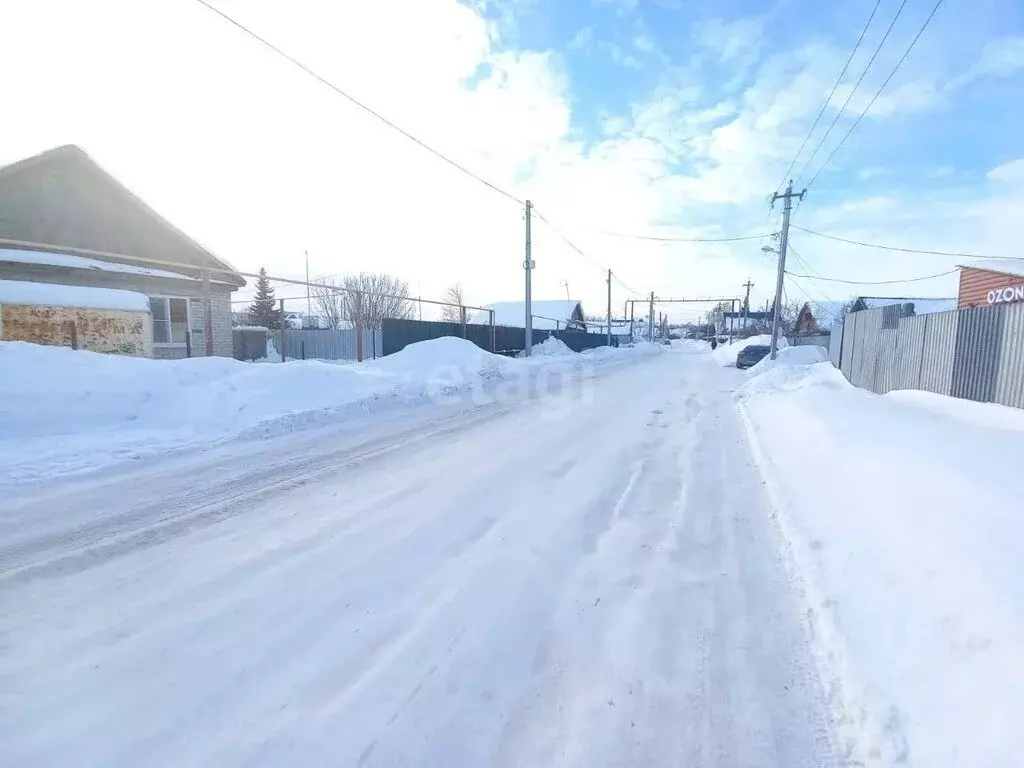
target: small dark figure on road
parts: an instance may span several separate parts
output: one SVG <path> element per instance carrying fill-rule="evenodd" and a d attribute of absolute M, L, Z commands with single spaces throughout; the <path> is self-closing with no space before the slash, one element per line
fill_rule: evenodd
<path fill-rule="evenodd" d="M 716 338 L 712 337 L 711 341 L 710 342 L 712 350 L 716 350 L 718 343 Z"/>

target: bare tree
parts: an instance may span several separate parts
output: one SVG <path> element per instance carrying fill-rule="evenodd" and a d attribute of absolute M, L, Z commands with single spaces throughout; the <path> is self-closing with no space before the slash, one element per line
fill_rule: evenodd
<path fill-rule="evenodd" d="M 444 306 L 443 305 L 441 315 L 443 321 L 447 322 L 460 323 L 462 319 L 462 314 L 460 307 L 465 305 L 464 294 L 462 283 L 456 282 L 447 288 L 443 300 L 449 304 Z"/>
<path fill-rule="evenodd" d="M 409 298 L 408 284 L 404 281 L 386 274 L 374 273 L 361 273 L 357 275 L 348 275 L 342 279 L 340 287 L 344 289 L 342 298 L 343 306 L 343 317 L 354 326 L 361 326 L 365 329 L 378 329 L 384 319 L 409 319 L 412 315 L 413 305 Z"/>
<path fill-rule="evenodd" d="M 313 302 L 319 314 L 325 321 L 328 328 L 335 329 L 341 328 L 345 319 L 345 306 L 344 293 L 333 278 L 322 277 L 314 281 L 314 285 L 309 289 Z"/>
<path fill-rule="evenodd" d="M 803 305 L 803 303 L 795 299 L 791 299 L 780 304 L 779 322 L 781 335 L 791 335 L 795 330 L 796 323 Z"/>

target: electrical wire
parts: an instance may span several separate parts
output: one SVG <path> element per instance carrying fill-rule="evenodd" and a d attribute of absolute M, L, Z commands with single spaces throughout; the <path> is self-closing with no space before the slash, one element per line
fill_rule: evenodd
<path fill-rule="evenodd" d="M 806 233 L 831 240 L 864 247 L 907 253 L 942 256 L 954 258 L 961 258 L 993 260 L 1023 261 L 1023 257 L 994 256 L 966 253 L 938 251 L 906 248 L 866 242 L 844 238 L 815 231 L 791 223 L 791 227 Z"/>
<path fill-rule="evenodd" d="M 795 260 L 801 264 L 810 277 L 815 278 L 817 277 L 814 270 L 792 245 L 791 241 L 788 245 L 788 250 L 793 256 Z M 821 296 L 822 300 L 828 302 L 833 301 L 825 292 L 821 287 L 814 286 L 817 293 Z"/>
<path fill-rule="evenodd" d="M 609 231 L 599 231 L 598 234 L 619 238 L 661 242 L 709 243 L 732 242 L 763 238 L 763 234 L 756 234 L 732 237 L 716 238 L 693 238 L 671 237 L 652 236 L 613 232 Z"/>
<path fill-rule="evenodd" d="M 893 69 L 847 132 L 836 146 L 822 165 L 807 184 L 805 188 L 810 188 L 824 169 L 830 162 L 856 128 L 904 62 L 910 53 L 938 10 L 943 0 L 937 0 L 931 12 Z"/>
<path fill-rule="evenodd" d="M 832 87 L 830 92 L 788 168 L 783 175 L 782 179 L 775 189 L 776 194 L 782 187 L 814 132 L 830 102 L 853 60 L 880 5 L 881 0 L 877 0 L 866 22 L 854 47 L 850 53 L 843 68 Z"/>
<path fill-rule="evenodd" d="M 276 46 L 206 0 L 195 0 L 200 4 L 221 17 L 329 88 L 356 106 L 377 119 L 438 158 L 496 192 L 521 205 L 525 205 L 524 201 L 485 179 L 421 140 L 357 99 L 300 61 Z"/>
<path fill-rule="evenodd" d="M 787 270 L 786 274 L 797 277 L 815 280 L 854 285 L 889 285 L 929 280 L 953 274 L 959 271 L 958 269 L 954 269 L 930 275 L 895 280 L 875 281 L 859 281 L 825 277 L 806 274 L 792 273 Z"/>
<path fill-rule="evenodd" d="M 603 271 L 609 271 L 609 269 L 593 258 L 586 253 L 574 243 L 556 226 L 539 211 L 533 206 L 533 215 L 545 224 L 564 242 L 574 251 L 590 264 Z M 610 270 L 612 275 L 612 279 L 628 292 L 638 297 L 642 297 L 646 294 L 642 294 L 626 284 L 616 274 L 614 270 Z"/>
<path fill-rule="evenodd" d="M 831 123 L 819 141 L 814 150 L 804 165 L 797 177 L 798 182 L 807 170 L 847 107 L 869 71 L 871 66 L 884 45 L 908 1 L 903 0 L 885 33 L 870 58 L 857 81 Z"/>

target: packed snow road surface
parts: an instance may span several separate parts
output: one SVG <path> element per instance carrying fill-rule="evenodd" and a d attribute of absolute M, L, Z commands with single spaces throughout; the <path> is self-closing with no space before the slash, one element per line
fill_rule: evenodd
<path fill-rule="evenodd" d="M 782 543 L 730 393 L 739 376 L 696 350 L 673 350 L 581 380 L 557 397 L 538 396 L 508 405 L 411 409 L 405 417 L 366 421 L 356 432 L 327 427 L 119 470 L 7 495 L 0 502 L 0 764 L 62 766 L 816 766 L 841 764 L 803 620 L 802 599 L 787 579 Z"/>

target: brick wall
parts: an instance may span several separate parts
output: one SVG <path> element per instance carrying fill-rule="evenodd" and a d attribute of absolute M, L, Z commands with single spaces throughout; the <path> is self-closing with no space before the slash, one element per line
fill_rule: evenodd
<path fill-rule="evenodd" d="M 140 356 L 149 356 L 152 351 L 152 331 L 150 314 L 146 312 L 102 309 L 93 309 L 5 304 L 0 307 L 0 339 L 8 341 L 24 341 L 42 344 L 71 347 L 75 342 L 79 350 Z"/>

